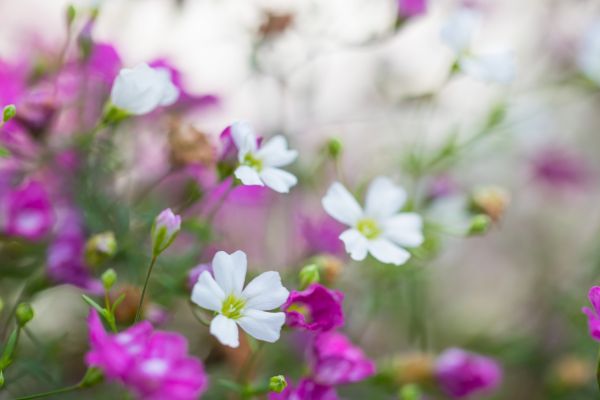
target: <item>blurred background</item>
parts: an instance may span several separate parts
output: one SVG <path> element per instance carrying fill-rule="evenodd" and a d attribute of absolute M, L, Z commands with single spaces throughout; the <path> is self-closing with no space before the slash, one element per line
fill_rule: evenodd
<path fill-rule="evenodd" d="M 486 236 L 466 238 L 451 233 L 437 236 L 434 257 L 426 257 L 395 275 L 378 265 L 367 272 L 354 265 L 340 276 L 339 286 L 347 295 L 347 332 L 376 360 L 396 359 L 457 345 L 496 357 L 505 367 L 505 383 L 490 399 L 596 399 L 595 372 L 596 345 L 587 334 L 586 319 L 579 309 L 587 303 L 586 291 L 600 280 L 600 209 L 598 179 L 600 171 L 600 85 L 583 72 L 580 62 L 590 28 L 600 20 L 600 4 L 594 0 L 509 0 L 429 1 L 425 14 L 401 16 L 396 2 L 391 0 L 272 0 L 104 0 L 93 33 L 94 40 L 114 44 L 126 67 L 163 57 L 178 68 L 187 89 L 194 93 L 211 93 L 219 98 L 219 105 L 186 117 L 186 122 L 215 139 L 231 121 L 246 120 L 266 136 L 283 132 L 301 155 L 297 171 L 307 186 L 289 199 L 268 207 L 243 202 L 226 206 L 219 215 L 223 247 L 245 249 L 257 269 L 292 268 L 302 260 L 304 242 L 291 234 L 282 239 L 280 232 L 293 232 L 297 215 L 322 216 L 319 201 L 332 178 L 342 176 L 350 187 L 362 187 L 376 175 L 387 175 L 424 198 L 441 186 L 426 215 L 448 226 L 460 225 L 465 198 L 486 189 L 500 215 Z M 64 16 L 68 3 L 84 10 L 93 3 L 57 0 L 0 0 L 0 60 L 19 60 L 57 51 L 66 40 Z M 33 302 L 38 316 L 31 326 L 62 367 L 50 373 L 51 382 L 78 375 L 87 344 L 86 329 L 80 320 L 87 311 L 77 288 L 59 285 L 38 293 Z M 472 42 L 473 52 L 509 48 L 515 60 L 515 77 L 509 84 L 492 83 L 464 73 L 452 73 L 457 54 L 439 37 L 442 28 L 457 9 L 468 6 L 482 14 L 482 24 Z M 154 126 L 141 124 L 129 130 L 137 150 L 128 170 L 116 177 L 117 192 L 124 192 L 130 181 L 151 182 L 162 174 L 167 137 L 150 133 Z M 185 333 L 194 351 L 206 357 L 207 330 L 193 321 L 184 301 L 167 326 Z M 343 142 L 343 158 L 317 179 L 310 179 L 311 167 L 318 164 L 325 144 L 333 136 Z M 346 398 L 388 398 L 365 383 L 341 391 Z M 293 354 L 276 357 L 277 349 L 264 361 L 286 369 Z M 182 274 L 204 259 L 174 258 Z M 443 162 L 424 168 L 419 158 L 443 153 Z M 253 221 L 268 228 L 259 244 L 253 239 Z M 32 362 L 28 374 L 44 376 L 48 367 Z M 236 366 L 235 355 L 214 355 L 231 361 Z M 250 222 L 238 227 L 241 216 Z M 223 398 L 217 391 L 207 398 Z"/>

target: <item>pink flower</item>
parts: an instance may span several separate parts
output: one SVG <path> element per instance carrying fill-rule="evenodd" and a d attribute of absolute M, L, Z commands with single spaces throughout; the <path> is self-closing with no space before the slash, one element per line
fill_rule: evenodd
<path fill-rule="evenodd" d="M 375 366 L 374 362 L 366 357 L 362 350 L 358 347 L 353 345 L 347 337 L 340 333 L 335 332 L 321 333 L 315 338 L 310 361 L 313 373 L 312 376 L 315 382 L 324 385 L 332 386 L 341 384 L 357 382 L 361 381 L 371 376 L 375 373 Z"/>
<path fill-rule="evenodd" d="M 200 276 L 204 271 L 208 271 L 212 276 L 213 274 L 212 267 L 210 263 L 203 263 L 198 265 L 189 271 L 188 275 L 188 279 L 187 283 L 188 289 L 192 290 L 194 286 L 198 281 L 198 279 Z"/>
<path fill-rule="evenodd" d="M 502 377 L 502 370 L 496 361 L 490 358 L 485 357 L 456 348 L 451 348 L 442 353 L 438 358 L 436 362 L 436 375 L 439 385 L 445 393 L 454 398 L 464 398 L 476 392 L 492 390 L 500 384 Z"/>
<path fill-rule="evenodd" d="M 303 291 L 292 291 L 282 309 L 286 314 L 286 324 L 292 327 L 313 331 L 323 332 L 331 330 L 344 325 L 344 317 L 342 307 L 342 302 L 345 296 L 342 292 L 335 290 L 331 290 L 319 284 L 315 283 Z"/>
<path fill-rule="evenodd" d="M 420 15 L 425 14 L 427 9 L 427 0 L 398 0 L 398 12 L 400 16 L 405 17 L 412 17 Z"/>
<path fill-rule="evenodd" d="M 324 385 L 322 385 L 310 379 L 305 378 L 300 381 L 297 386 L 288 385 L 284 391 L 280 393 L 269 393 L 269 400 L 338 400 L 337 394 L 334 388 Z"/>
<path fill-rule="evenodd" d="M 338 238 L 345 229 L 343 224 L 326 215 L 321 218 L 312 220 L 307 217 L 301 216 L 299 222 L 302 237 L 306 243 L 309 251 L 313 254 L 324 253 L 340 256 L 345 254 L 343 243 Z"/>
<path fill-rule="evenodd" d="M 582 310 L 588 317 L 588 327 L 590 335 L 595 341 L 600 341 L 600 286 L 594 286 L 589 290 L 588 295 L 589 300 L 593 307 L 593 310 L 587 307 L 583 307 Z"/>
<path fill-rule="evenodd" d="M 532 161 L 532 171 L 535 181 L 539 183 L 556 189 L 581 188 L 587 184 L 590 177 L 586 166 L 583 159 L 579 155 L 573 154 L 561 148 L 546 148 L 535 156 Z"/>
<path fill-rule="evenodd" d="M 109 379 L 119 381 L 133 391 L 138 399 L 151 400 L 196 400 L 207 388 L 207 378 L 201 361 L 187 355 L 187 342 L 181 335 L 167 332 L 154 331 L 150 323 L 145 321 L 135 325 L 120 333 L 113 335 L 107 334 L 96 311 L 92 309 L 88 320 L 91 350 L 86 354 L 86 364 L 100 368 Z"/>
<path fill-rule="evenodd" d="M 54 220 L 53 212 L 49 197 L 46 191 L 42 185 L 35 181 L 31 181 L 12 191 L 8 196 L 6 207 L 6 223 L 5 230 L 8 235 L 19 236 L 29 240 L 39 240 L 48 234 L 52 227 Z"/>

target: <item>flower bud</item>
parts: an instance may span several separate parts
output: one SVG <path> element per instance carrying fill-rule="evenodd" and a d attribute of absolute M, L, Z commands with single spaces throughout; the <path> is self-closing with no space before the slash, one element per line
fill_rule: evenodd
<path fill-rule="evenodd" d="M 400 390 L 399 395 L 400 400 L 420 400 L 422 397 L 421 391 L 418 386 L 413 384 L 403 386 Z"/>
<path fill-rule="evenodd" d="M 579 357 L 571 355 L 567 355 L 557 360 L 551 368 L 551 382 L 558 387 L 561 388 L 575 389 L 583 387 L 587 384 L 594 374 L 594 367 L 589 361 Z"/>
<path fill-rule="evenodd" d="M 97 267 L 115 255 L 117 251 L 117 243 L 113 232 L 104 232 L 93 236 L 87 241 L 85 251 L 85 259 L 88 264 L 93 267 Z"/>
<path fill-rule="evenodd" d="M 151 234 L 152 238 L 152 248 L 153 256 L 155 257 L 162 253 L 167 248 L 171 245 L 181 228 L 181 217 L 173 213 L 171 209 L 166 209 L 160 213 L 156 219 L 153 225 Z"/>
<path fill-rule="evenodd" d="M 67 26 L 71 26 L 76 16 L 76 9 L 74 5 L 70 4 L 69 4 L 66 11 L 66 18 Z"/>
<path fill-rule="evenodd" d="M 471 198 L 472 208 L 477 212 L 482 212 L 491 218 L 493 222 L 497 222 L 503 215 L 510 201 L 510 195 L 504 188 L 496 186 L 489 186 L 487 187 L 482 187 L 475 190 Z"/>
<path fill-rule="evenodd" d="M 269 391 L 273 392 L 280 393 L 287 387 L 287 382 L 284 376 L 282 375 L 278 375 L 270 378 L 269 383 Z"/>
<path fill-rule="evenodd" d="M 9 121 L 16 116 L 16 108 L 15 106 L 11 104 L 12 105 L 8 105 L 3 108 L 3 122 L 5 123 Z"/>
<path fill-rule="evenodd" d="M 80 387 L 85 388 L 90 387 L 102 382 L 104 378 L 102 371 L 98 368 L 92 367 L 87 370 L 79 385 Z"/>
<path fill-rule="evenodd" d="M 489 229 L 491 225 L 492 221 L 486 214 L 480 214 L 475 216 L 471 219 L 470 224 L 468 231 L 468 235 L 478 235 L 486 233 Z"/>
<path fill-rule="evenodd" d="M 334 283 L 337 279 L 341 273 L 343 269 L 343 262 L 338 257 L 326 254 L 324 254 L 319 256 L 314 259 L 315 263 L 319 266 L 320 278 L 326 285 L 330 285 Z"/>
<path fill-rule="evenodd" d="M 114 303 L 123 293 L 125 296 L 123 300 L 115 310 L 114 314 L 117 322 L 121 324 L 130 324 L 134 321 L 140 300 L 141 296 L 141 289 L 138 287 L 130 285 L 120 285 L 110 293 L 111 302 Z M 145 299 L 142 308 L 142 315 L 145 315 L 147 308 L 147 300 Z"/>
<path fill-rule="evenodd" d="M 317 283 L 320 281 L 320 277 L 319 270 L 318 266 L 314 264 L 309 265 L 302 268 L 299 274 L 300 282 L 300 289 L 302 290 L 309 286 L 309 285 L 313 283 Z"/>
<path fill-rule="evenodd" d="M 394 379 L 399 385 L 421 384 L 425 384 L 431 381 L 434 375 L 434 358 L 428 354 L 417 353 L 411 354 L 403 355 L 393 360 L 392 365 Z"/>
<path fill-rule="evenodd" d="M 15 316 L 18 324 L 21 328 L 25 326 L 28 322 L 32 320 L 34 316 L 34 311 L 29 303 L 20 303 L 17 308 L 15 312 Z"/>
<path fill-rule="evenodd" d="M 117 280 L 117 275 L 114 269 L 110 268 L 103 273 L 101 277 L 101 280 L 106 291 L 109 291 Z"/>
<path fill-rule="evenodd" d="M 332 138 L 328 141 L 327 146 L 327 151 L 330 157 L 334 158 L 332 159 L 337 159 L 341 154 L 343 149 L 343 145 L 340 139 L 338 138 Z"/>

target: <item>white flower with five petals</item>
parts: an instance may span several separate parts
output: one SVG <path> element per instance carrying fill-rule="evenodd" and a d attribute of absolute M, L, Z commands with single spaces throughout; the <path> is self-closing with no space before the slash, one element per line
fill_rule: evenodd
<path fill-rule="evenodd" d="M 410 254 L 405 248 L 416 247 L 422 244 L 424 238 L 422 232 L 422 219 L 417 213 L 399 212 L 406 200 L 406 192 L 387 178 L 379 177 L 372 182 L 367 191 L 364 211 L 356 200 L 343 185 L 337 182 L 332 185 L 322 200 L 322 204 L 327 213 L 335 219 L 349 226 L 340 236 L 345 245 L 346 250 L 354 260 L 359 261 L 365 259 L 368 253 L 381 262 L 397 265 L 402 265 L 410 258 Z"/>
<path fill-rule="evenodd" d="M 287 300 L 289 293 L 287 289 L 282 286 L 279 273 L 274 271 L 265 272 L 256 277 L 244 288 L 247 266 L 247 258 L 245 252 L 239 251 L 229 254 L 219 250 L 213 258 L 212 265 L 214 276 L 208 271 L 203 271 L 193 289 L 191 298 L 193 302 L 201 307 L 218 313 L 210 323 L 210 333 L 216 337 L 222 344 L 232 347 L 239 347 L 239 340 L 238 325 L 248 334 L 259 340 L 270 342 L 274 342 L 279 339 L 282 326 L 285 321 L 285 314 L 281 312 L 266 312 L 279 307 Z"/>
<path fill-rule="evenodd" d="M 287 193 L 297 182 L 297 178 L 288 172 L 279 168 L 287 165 L 293 162 L 298 156 L 298 151 L 287 149 L 287 141 L 283 136 L 279 135 L 272 138 L 265 143 L 259 148 L 257 138 L 253 130 L 250 125 L 244 122 L 236 122 L 231 127 L 231 132 L 234 143 L 238 150 L 238 157 L 239 165 L 235 171 L 235 176 L 245 185 L 252 185 L 267 186 L 276 191 L 282 193 Z"/>

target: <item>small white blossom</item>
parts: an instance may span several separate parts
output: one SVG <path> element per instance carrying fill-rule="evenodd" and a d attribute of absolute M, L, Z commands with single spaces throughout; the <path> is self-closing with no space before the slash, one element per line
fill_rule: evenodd
<path fill-rule="evenodd" d="M 246 254 L 240 250 L 230 254 L 220 251 L 213 257 L 212 266 L 214 277 L 208 270 L 202 273 L 194 287 L 191 298 L 193 302 L 202 307 L 218 314 L 213 319 L 210 325 L 210 333 L 216 337 L 222 344 L 232 347 L 239 347 L 239 340 L 238 325 L 248 334 L 259 340 L 270 342 L 274 342 L 279 339 L 282 326 L 285 321 L 285 314 L 281 312 L 266 312 L 279 307 L 287 300 L 289 293 L 287 289 L 282 286 L 279 273 L 274 271 L 265 272 L 256 277 L 244 288 L 247 266 Z"/>
<path fill-rule="evenodd" d="M 138 115 L 146 114 L 152 111 L 159 106 L 167 106 L 175 103 L 179 96 L 179 89 L 172 83 L 170 73 L 166 68 L 152 68 L 143 62 L 132 69 L 125 68 L 120 71 L 113 85 L 111 93 L 111 100 L 114 106 L 131 114 Z"/>
<path fill-rule="evenodd" d="M 600 86 L 600 20 L 588 28 L 584 36 L 579 52 L 577 60 L 578 65 L 581 70 L 586 76 Z"/>
<path fill-rule="evenodd" d="M 472 45 L 473 39 L 481 24 L 481 15 L 476 11 L 470 8 L 464 7 L 456 11 L 448 20 L 441 30 L 440 35 L 443 42 L 456 52 L 457 64 L 461 71 L 479 80 L 503 84 L 508 84 L 513 80 L 516 74 L 516 64 L 513 52 L 505 49 L 487 50 L 483 52 L 476 52 L 472 51 Z"/>
<path fill-rule="evenodd" d="M 379 177 L 372 182 L 367 191 L 364 211 L 355 199 L 342 184 L 336 182 L 329 189 L 322 201 L 322 205 L 328 214 L 340 222 L 350 226 L 340 237 L 352 259 L 359 261 L 365 259 L 368 253 L 383 263 L 402 265 L 410 258 L 410 254 L 405 248 L 416 247 L 422 244 L 424 238 L 422 232 L 422 219 L 417 213 L 403 213 L 399 211 L 406 201 L 406 192 L 385 177 Z"/>
<path fill-rule="evenodd" d="M 231 127 L 231 132 L 233 140 L 238 150 L 238 157 L 239 165 L 235 171 L 235 176 L 245 185 L 253 185 L 266 186 L 280 193 L 287 193 L 297 182 L 297 178 L 290 173 L 279 168 L 287 165 L 293 162 L 298 156 L 298 151 L 287 149 L 287 141 L 283 136 L 279 135 L 274 137 L 267 141 L 259 148 L 256 135 L 250 125 L 244 122 L 236 122 Z"/>

